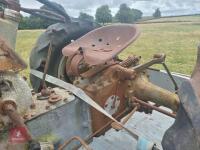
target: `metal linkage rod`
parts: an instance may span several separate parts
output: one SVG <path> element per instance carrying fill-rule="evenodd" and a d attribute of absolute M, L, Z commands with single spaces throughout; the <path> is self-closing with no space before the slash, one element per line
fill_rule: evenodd
<path fill-rule="evenodd" d="M 171 113 L 167 111 L 157 107 L 143 101 L 138 99 L 135 97 L 133 98 L 133 102 L 139 103 L 141 105 L 152 109 L 164 114 L 173 118 L 176 118 L 176 114 Z"/>

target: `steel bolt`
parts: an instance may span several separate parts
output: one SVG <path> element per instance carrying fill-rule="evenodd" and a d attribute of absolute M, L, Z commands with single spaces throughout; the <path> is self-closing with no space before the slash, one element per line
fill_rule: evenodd
<path fill-rule="evenodd" d="M 50 105 L 48 105 L 45 107 L 47 111 L 48 110 L 50 109 Z"/>
<path fill-rule="evenodd" d="M 34 103 L 32 104 L 31 104 L 30 108 L 33 109 L 37 108 L 36 107 L 36 104 Z"/>

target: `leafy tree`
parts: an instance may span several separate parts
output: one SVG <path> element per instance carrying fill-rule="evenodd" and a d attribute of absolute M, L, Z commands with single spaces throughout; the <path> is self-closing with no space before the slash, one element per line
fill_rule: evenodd
<path fill-rule="evenodd" d="M 130 10 L 132 9 L 128 7 L 127 4 L 123 3 L 125 4 L 121 4 L 119 10 L 115 16 L 116 20 L 117 20 L 122 23 L 133 23 L 135 21 L 134 18 L 134 14 L 132 10 Z"/>
<path fill-rule="evenodd" d="M 157 8 L 153 14 L 153 17 L 156 18 L 160 18 L 161 16 L 161 12 L 159 8 Z"/>
<path fill-rule="evenodd" d="M 30 17 L 22 17 L 22 19 L 19 25 L 19 29 L 44 29 L 46 28 L 52 24 L 56 23 L 50 20 L 45 19 L 31 15 Z"/>
<path fill-rule="evenodd" d="M 32 15 L 28 16 L 30 17 L 22 17 L 22 19 L 19 25 L 19 29 L 44 29 L 53 24 L 57 22 L 55 21 L 53 21 L 49 19 L 46 19 Z M 42 9 L 48 10 L 48 8 L 47 7 L 43 5 L 41 8 Z"/>
<path fill-rule="evenodd" d="M 133 14 L 134 16 L 134 20 L 137 21 L 139 19 L 141 19 L 143 14 L 142 11 L 141 11 L 137 9 L 132 9 Z"/>
<path fill-rule="evenodd" d="M 80 12 L 79 17 L 79 19 L 83 20 L 94 21 L 94 17 L 89 15 L 86 13 L 84 13 Z"/>
<path fill-rule="evenodd" d="M 104 23 L 102 24 L 112 22 L 112 19 L 111 10 L 110 10 L 108 5 L 102 5 L 101 7 L 97 8 L 95 16 L 97 22 L 100 23 Z"/>

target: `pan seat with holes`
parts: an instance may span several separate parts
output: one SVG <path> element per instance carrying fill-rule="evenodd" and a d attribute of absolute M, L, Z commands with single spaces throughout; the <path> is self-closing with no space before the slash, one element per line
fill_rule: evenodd
<path fill-rule="evenodd" d="M 62 51 L 64 56 L 71 57 L 72 57 L 77 54 L 82 55 L 85 62 L 86 63 L 90 66 L 98 65 L 103 64 L 108 61 L 109 61 L 114 58 L 129 45 L 136 40 L 139 35 L 139 31 L 135 25 L 127 24 L 118 24 L 114 25 L 111 25 L 99 28 L 90 32 L 77 40 L 66 46 Z"/>

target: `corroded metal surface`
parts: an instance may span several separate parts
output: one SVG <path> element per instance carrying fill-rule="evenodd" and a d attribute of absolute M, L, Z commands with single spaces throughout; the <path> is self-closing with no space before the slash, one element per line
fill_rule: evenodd
<path fill-rule="evenodd" d="M 84 58 L 85 63 L 86 63 L 91 66 L 96 65 L 103 64 L 108 61 L 112 59 L 134 41 L 136 40 L 139 35 L 139 32 L 135 25 L 113 25 L 112 26 L 108 26 L 97 29 L 92 31 L 86 35 L 75 41 L 67 46 L 63 49 L 63 53 L 64 55 L 69 57 L 73 57 L 76 53 L 82 55 Z"/>
<path fill-rule="evenodd" d="M 132 99 L 133 105 L 137 105 L 134 107 L 140 106 L 141 107 L 140 110 L 144 110 L 147 109 L 148 110 L 149 108 L 150 111 L 155 110 L 159 112 L 164 114 L 173 118 L 176 118 L 176 114 L 169 111 L 167 111 L 156 106 L 143 101 L 138 99 L 135 97 L 133 97 L 133 101 Z"/>
<path fill-rule="evenodd" d="M 141 74 L 136 79 L 131 81 L 131 86 L 130 90 L 133 90 L 133 95 L 134 95 L 138 98 L 142 100 L 148 102 L 146 101 L 151 101 L 159 105 L 164 106 L 171 109 L 176 112 L 178 108 L 179 104 L 179 99 L 177 95 L 171 92 L 153 84 L 152 84 L 146 76 Z"/>
<path fill-rule="evenodd" d="M 171 125 L 170 118 L 163 115 L 159 113 L 159 115 L 156 113 L 157 114 L 152 116 L 136 112 L 137 116 L 139 113 L 139 116 L 135 118 L 135 115 L 133 115 L 133 118 L 129 120 L 130 124 L 130 125 L 134 125 L 131 127 L 129 126 L 130 129 L 133 129 L 139 131 L 140 134 L 148 139 L 152 139 L 152 137 L 154 137 L 152 141 L 158 143 L 161 141 L 162 136 L 167 128 Z M 102 143 L 100 142 L 96 142 L 96 137 L 95 140 L 93 142 L 91 147 L 98 150 L 103 148 L 116 149 L 116 147 L 120 148 L 121 147 L 129 149 L 131 147 L 136 147 L 137 144 L 135 143 L 138 141 L 133 142 L 133 138 L 131 137 L 123 131 L 121 132 L 117 132 L 112 130 L 112 135 L 110 134 L 109 133 L 104 143 L 106 145 L 102 145 Z M 149 123 L 144 123 L 144 120 L 146 119 L 141 119 L 142 116 L 141 115 L 149 121 Z M 123 141 L 123 143 L 127 143 L 128 142 L 129 144 L 123 144 L 120 142 L 116 142 L 116 140 Z M 181 81 L 185 79 L 184 78 L 179 76 L 179 80 Z M 47 81 L 51 81 L 51 80 L 48 75 L 47 77 Z M 160 74 L 160 72 L 156 71 L 155 70 L 155 74 Z M 163 79 L 161 78 L 157 79 L 159 80 Z M 152 128 L 154 129 L 156 130 L 152 131 Z M 71 137 L 69 137 L 65 139 L 69 139 Z M 154 118 L 157 118 L 157 121 L 155 121 L 156 119 Z M 158 123 L 160 121 L 163 123 Z M 164 124 L 163 121 L 166 121 Z M 119 143 L 120 143 L 120 145 L 116 144 Z M 42 79 L 42 75 L 41 73 L 41 77 Z M 163 119 L 160 118 L 164 117 L 163 118 Z M 138 118 L 139 122 L 137 120 Z M 111 131 L 107 132 L 110 133 L 110 132 Z M 112 140 L 113 142 L 113 143 L 111 142 Z M 154 133 L 156 132 L 157 134 Z M 126 136 L 123 135 L 125 134 Z M 130 143 L 129 142 L 131 142 L 131 145 Z"/>
<path fill-rule="evenodd" d="M 42 100 L 38 100 L 37 97 L 38 93 L 33 95 L 34 107 L 30 108 L 26 115 L 23 117 L 26 117 L 26 123 L 35 140 L 44 141 L 54 144 L 54 148 L 57 149 L 60 145 L 64 143 L 65 140 L 69 139 L 75 135 L 80 137 L 85 138 L 92 133 L 91 124 L 91 120 L 89 110 L 89 106 L 74 95 L 66 90 L 59 88 L 54 88 L 52 94 L 56 94 L 60 96 L 61 100 L 53 103 L 49 102 L 49 98 Z M 67 148 L 70 150 L 74 147 L 78 145 L 78 142 L 72 142 Z"/>
<path fill-rule="evenodd" d="M 149 82 L 146 74 L 136 74 L 134 70 L 123 67 L 119 65 L 112 65 L 100 73 L 102 74 L 98 74 L 93 77 L 86 79 L 79 78 L 79 79 L 74 81 L 75 85 L 81 88 L 101 106 L 108 112 L 115 117 L 125 109 L 131 106 L 127 104 L 129 103 L 129 99 L 132 99 L 132 96 L 135 96 L 147 102 L 150 101 L 154 102 L 159 105 L 165 106 L 171 108 L 176 112 L 179 102 L 177 95 L 159 87 Z M 96 131 L 109 121 L 104 115 L 92 109 L 91 111 L 92 113 L 93 130 Z"/>
<path fill-rule="evenodd" d="M 101 72 L 101 76 L 97 75 L 91 78 L 83 80 L 80 77 L 80 79 L 76 81 L 75 79 L 74 83 L 75 85 L 81 88 L 93 99 L 111 115 L 116 116 L 125 109 L 126 109 L 127 103 L 125 99 L 125 93 L 128 85 L 127 84 L 128 82 L 124 80 L 133 78 L 135 74 L 133 70 L 129 70 L 120 66 L 121 65 L 114 65 L 110 67 Z M 95 132 L 109 121 L 109 119 L 94 109 L 91 109 L 93 127 L 93 131 Z"/>
<path fill-rule="evenodd" d="M 55 89 L 50 89 L 51 91 L 51 95 L 48 97 L 44 97 L 42 100 L 38 99 L 41 95 L 41 93 L 33 94 L 33 98 L 32 96 L 33 101 L 32 106 L 34 105 L 34 107 L 32 107 L 28 110 L 24 116 L 24 117 L 27 121 L 32 119 L 42 114 L 46 113 L 51 110 L 61 106 L 65 104 L 70 102 L 75 99 L 75 96 L 72 94 L 64 90 L 62 90 L 59 88 L 53 88 Z M 51 102 L 56 99 L 53 98 L 54 95 L 58 95 L 59 96 L 59 100 L 57 101 Z"/>
<path fill-rule="evenodd" d="M 63 54 L 68 57 L 66 68 L 67 74 L 77 77 L 73 84 L 82 89 L 93 99 L 111 115 L 114 117 L 120 114 L 125 109 L 131 107 L 129 103 L 133 96 L 147 102 L 151 101 L 155 103 L 159 106 L 161 105 L 170 108 L 176 112 L 179 104 L 179 100 L 177 95 L 159 87 L 149 82 L 148 75 L 146 72 L 147 68 L 155 64 L 160 64 L 164 63 L 166 56 L 165 54 L 155 54 L 152 60 L 144 64 L 139 64 L 140 57 L 135 56 L 127 58 L 127 60 L 120 62 L 117 58 L 118 54 L 138 37 L 139 33 L 137 29 L 134 25 L 112 25 L 103 27 L 90 32 L 84 36 L 68 45 L 63 50 Z M 109 119 L 101 113 L 92 108 L 91 110 L 93 127 L 94 132 L 101 128 L 104 125 L 109 122 Z"/>
<path fill-rule="evenodd" d="M 9 149 L 13 149 L 20 150 L 25 148 L 27 143 L 31 138 L 31 134 L 28 131 L 24 123 L 24 121 L 22 117 L 30 106 L 31 106 L 32 102 L 31 93 L 28 85 L 24 80 L 14 73 L 10 72 L 11 73 L 1 73 L 0 76 L 0 93 L 1 91 L 0 100 L 0 149 L 5 150 Z"/>
<path fill-rule="evenodd" d="M 12 88 L 13 88 L 12 92 L 7 92 L 6 96 L 7 98 L 5 99 L 13 99 L 13 97 L 17 105 L 18 112 L 22 115 L 26 112 L 27 109 L 32 103 L 31 91 L 27 83 L 21 78 L 17 75 L 13 73 L 1 73 L 0 76 L 0 81 L 2 82 L 3 80 L 10 81 L 12 84 Z"/>
<path fill-rule="evenodd" d="M 10 71 L 15 71 L 13 72 L 19 71 L 26 68 L 26 65 L 24 61 L 9 47 L 5 41 L 6 40 L 3 40 L 0 36 L 0 70 L 1 72 Z"/>

